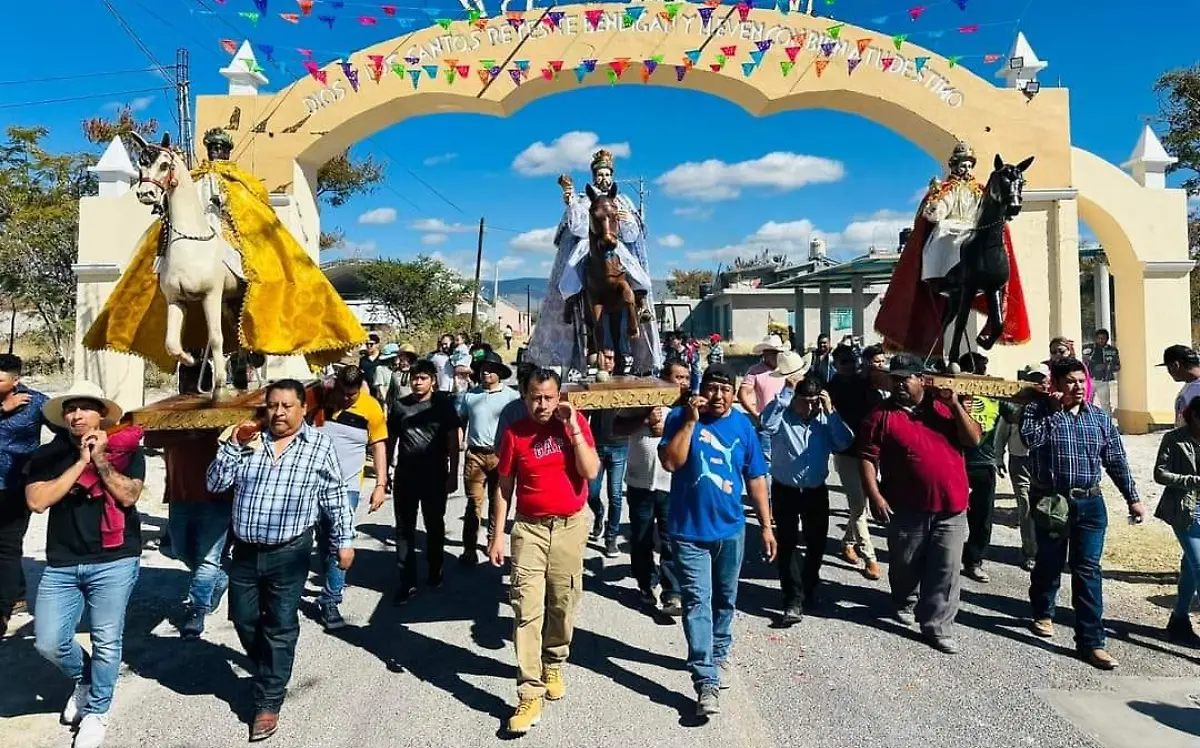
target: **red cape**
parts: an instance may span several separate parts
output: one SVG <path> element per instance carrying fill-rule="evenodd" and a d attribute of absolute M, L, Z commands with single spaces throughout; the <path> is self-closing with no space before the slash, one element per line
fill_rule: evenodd
<path fill-rule="evenodd" d="M 941 353 L 943 348 L 941 322 L 947 299 L 933 291 L 930 285 L 922 280 L 922 251 L 933 224 L 923 216 L 924 201 L 918 211 L 912 234 L 902 251 L 876 317 L 875 328 L 884 338 L 887 347 L 906 351 L 924 357 Z M 997 343 L 1010 345 L 1026 343 L 1031 339 L 1029 319 L 1008 226 L 1003 226 L 1003 237 L 1009 260 L 1010 278 L 1001 296 L 1001 310 L 1004 321 L 1003 331 Z M 984 297 L 978 296 L 972 306 L 981 313 L 987 313 Z"/>

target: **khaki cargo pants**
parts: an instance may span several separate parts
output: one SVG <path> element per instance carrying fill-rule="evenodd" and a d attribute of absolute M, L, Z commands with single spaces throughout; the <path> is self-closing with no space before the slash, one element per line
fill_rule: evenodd
<path fill-rule="evenodd" d="M 464 459 L 463 478 L 464 489 L 467 499 L 463 520 L 463 541 L 464 553 L 475 555 L 478 549 L 478 535 L 482 517 L 490 517 L 492 506 L 499 493 L 498 455 L 489 450 L 484 451 L 468 448 Z M 489 528 L 488 535 L 489 541 L 495 528 Z"/>
<path fill-rule="evenodd" d="M 568 658 L 573 634 L 573 618 L 582 590 L 583 557 L 591 521 L 589 513 L 584 509 L 570 517 L 530 518 L 518 514 L 513 525 L 511 543 L 512 559 L 511 596 L 515 622 L 514 640 L 518 670 L 518 697 L 522 699 L 540 698 L 545 692 L 542 674 L 543 666 L 563 664 Z"/>

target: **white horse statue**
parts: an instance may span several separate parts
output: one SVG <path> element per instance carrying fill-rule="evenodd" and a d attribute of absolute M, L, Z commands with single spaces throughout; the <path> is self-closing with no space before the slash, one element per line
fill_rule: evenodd
<path fill-rule="evenodd" d="M 159 287 L 167 303 L 165 347 L 171 357 L 186 366 L 194 365 L 195 359 L 183 348 L 182 339 L 185 312 L 188 302 L 200 302 L 205 317 L 211 365 L 213 369 L 213 400 L 217 399 L 226 382 L 222 318 L 227 308 L 225 301 L 240 295 L 239 280 L 226 264 L 226 256 L 236 252 L 217 229 L 209 224 L 197 188 L 181 155 L 170 149 L 170 135 L 164 135 L 160 145 L 149 144 L 137 134 L 130 134 L 141 148 L 136 196 L 140 203 L 151 206 L 161 213 L 163 222 L 157 266 Z"/>

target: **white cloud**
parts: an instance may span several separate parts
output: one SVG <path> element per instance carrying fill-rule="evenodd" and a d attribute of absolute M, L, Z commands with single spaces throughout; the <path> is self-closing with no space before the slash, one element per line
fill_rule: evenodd
<path fill-rule="evenodd" d="M 751 187 L 769 187 L 781 191 L 795 190 L 808 184 L 835 182 L 843 178 L 845 171 L 842 162 L 817 156 L 784 152 L 771 152 L 757 159 L 730 164 L 716 159 L 680 164 L 657 178 L 655 182 L 671 197 L 697 199 L 711 202 L 734 199 L 740 196 L 743 189 Z"/>
<path fill-rule="evenodd" d="M 712 216 L 713 212 L 711 208 L 704 208 L 697 206 L 687 206 L 685 207 L 678 207 L 673 210 L 673 215 L 686 218 L 690 218 L 696 220 L 705 220 Z"/>
<path fill-rule="evenodd" d="M 685 242 L 683 238 L 677 234 L 671 233 L 657 238 L 658 244 L 664 247 L 673 248 L 677 248 L 683 246 Z"/>
<path fill-rule="evenodd" d="M 687 252 L 686 257 L 693 262 L 727 262 L 740 257 L 756 256 L 767 250 L 772 254 L 786 254 L 797 260 L 806 257 L 811 239 L 815 237 L 825 238 L 829 252 L 852 256 L 863 253 L 872 247 L 894 249 L 898 243 L 899 230 L 911 226 L 912 217 L 903 211 L 880 210 L 868 216 L 851 221 L 839 232 L 822 231 L 809 218 L 783 222 L 769 221 L 741 241 L 712 249 Z"/>
<path fill-rule="evenodd" d="M 556 233 L 556 227 L 534 229 L 521 233 L 511 239 L 509 243 L 510 248 L 520 251 L 548 253 L 553 253 L 556 249 L 553 240 Z"/>
<path fill-rule="evenodd" d="M 916 190 L 911 197 L 909 201 L 912 204 L 918 204 L 925 197 L 929 190 L 928 185 L 926 185 Z"/>
<path fill-rule="evenodd" d="M 147 96 L 138 97 L 128 101 L 117 101 L 105 103 L 104 108 L 111 111 L 118 111 L 127 106 L 133 114 L 144 111 L 149 108 L 154 101 L 155 97 L 151 95 Z"/>
<path fill-rule="evenodd" d="M 604 149 L 609 151 L 617 158 L 628 158 L 631 154 L 629 142 L 599 145 L 599 137 L 595 132 L 573 131 L 564 134 L 549 144 L 539 141 L 532 144 L 514 158 L 512 169 L 525 176 L 537 176 L 557 174 L 589 168 L 593 153 L 597 150 Z"/>
<path fill-rule="evenodd" d="M 377 243 L 373 240 L 358 242 L 353 240 L 345 239 L 340 246 L 321 252 L 321 262 L 349 259 L 363 259 L 377 256 Z"/>
<path fill-rule="evenodd" d="M 397 214 L 395 209 L 390 207 L 383 207 L 367 211 L 360 215 L 357 220 L 359 224 L 368 224 L 381 225 L 393 223 L 396 220 Z"/>
<path fill-rule="evenodd" d="M 467 279 L 473 279 L 474 275 L 476 255 L 474 251 L 463 251 L 446 253 L 436 251 L 427 255 L 432 259 L 442 262 L 455 272 Z M 495 269 L 498 267 L 502 275 L 508 271 L 513 270 L 524 264 L 524 258 L 507 255 L 494 262 L 484 257 L 481 263 L 481 283 L 494 276 Z"/>
<path fill-rule="evenodd" d="M 475 227 L 464 224 L 458 223 L 449 224 L 438 218 L 426 218 L 414 221 L 409 224 L 409 228 L 415 231 L 426 233 L 440 233 L 444 234 L 453 233 L 461 233 L 470 231 Z"/>
<path fill-rule="evenodd" d="M 1200 208 L 1200 193 L 1193 195 L 1189 196 L 1187 203 L 1189 207 L 1194 208 Z"/>
<path fill-rule="evenodd" d="M 449 162 L 457 158 L 458 154 L 452 152 L 450 153 L 445 153 L 427 157 L 421 162 L 426 166 L 433 166 Z"/>
<path fill-rule="evenodd" d="M 448 237 L 446 234 L 431 233 L 422 235 L 419 240 L 422 245 L 429 246 L 435 246 L 443 244 L 447 241 Z"/>

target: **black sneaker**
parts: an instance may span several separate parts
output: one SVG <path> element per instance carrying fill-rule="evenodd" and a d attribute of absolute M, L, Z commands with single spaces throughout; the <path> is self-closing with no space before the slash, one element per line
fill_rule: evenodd
<path fill-rule="evenodd" d="M 478 562 L 478 552 L 474 550 L 468 550 L 463 552 L 459 559 L 459 564 L 463 567 L 467 568 L 476 566 Z"/>
<path fill-rule="evenodd" d="M 606 540 L 604 555 L 608 558 L 615 558 L 619 556 L 619 543 L 618 538 L 613 537 Z"/>
<path fill-rule="evenodd" d="M 963 570 L 963 575 L 976 582 L 985 584 L 990 582 L 990 577 L 981 564 L 976 566 L 966 567 Z"/>
<path fill-rule="evenodd" d="M 803 610 L 801 605 L 796 602 L 791 602 L 786 605 L 781 619 L 781 623 L 786 626 L 790 626 L 800 623 L 803 619 Z"/>
<path fill-rule="evenodd" d="M 1186 616 L 1179 617 L 1172 613 L 1166 628 L 1167 637 L 1170 642 L 1194 648 L 1200 646 L 1200 639 L 1193 627 L 1190 618 Z"/>
<path fill-rule="evenodd" d="M 706 686 L 700 691 L 697 701 L 696 716 L 704 718 L 720 714 L 719 695 L 719 688 L 712 686 Z"/>
<path fill-rule="evenodd" d="M 657 600 L 652 590 L 640 589 L 638 593 L 639 603 L 644 607 L 651 609 L 657 609 Z"/>
<path fill-rule="evenodd" d="M 680 617 L 683 613 L 682 601 L 680 595 L 666 595 L 662 601 L 662 612 L 667 615 L 674 617 Z"/>
<path fill-rule="evenodd" d="M 603 527 L 602 523 L 594 523 L 589 534 L 589 539 L 595 541 L 600 539 L 603 532 Z"/>
<path fill-rule="evenodd" d="M 402 583 L 393 595 L 393 604 L 399 606 L 407 604 L 417 592 L 415 584 L 407 583 Z"/>
<path fill-rule="evenodd" d="M 338 630 L 345 627 L 346 622 L 340 613 L 337 604 L 330 602 L 320 603 L 320 614 L 321 622 L 327 632 Z"/>
<path fill-rule="evenodd" d="M 437 589 L 442 586 L 444 579 L 444 573 L 440 570 L 435 572 L 431 572 L 427 581 L 427 586 L 432 589 Z"/>
<path fill-rule="evenodd" d="M 189 605 L 179 630 L 181 639 L 190 641 L 199 640 L 204 630 L 206 611 L 202 608 Z"/>

